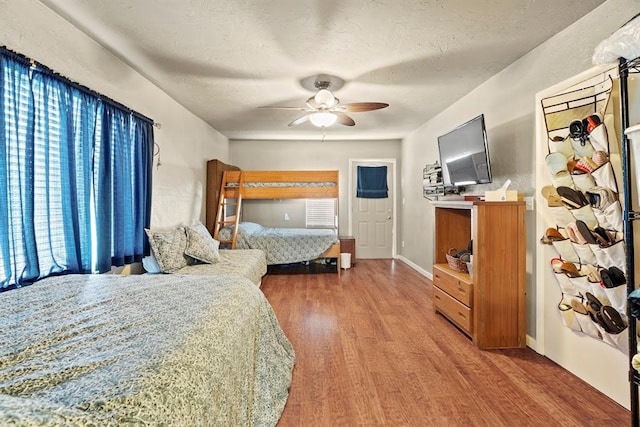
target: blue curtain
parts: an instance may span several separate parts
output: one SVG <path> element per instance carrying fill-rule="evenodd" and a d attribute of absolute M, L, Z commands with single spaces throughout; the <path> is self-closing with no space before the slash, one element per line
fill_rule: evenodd
<path fill-rule="evenodd" d="M 144 230 L 150 224 L 150 212 L 151 168 L 153 157 L 153 128 L 151 123 L 106 104 L 102 112 L 100 140 L 96 154 L 95 180 L 97 237 L 98 246 L 97 257 L 97 271 L 102 272 L 108 271 L 112 265 L 119 266 L 141 260 L 145 252 L 146 240 Z"/>
<path fill-rule="evenodd" d="M 103 272 L 114 266 L 139 261 L 146 250 L 145 227 L 149 227 L 151 203 L 151 168 L 153 157 L 153 127 L 149 120 L 105 100 L 43 67 L 31 67 L 27 59 L 16 54 L 0 50 L 0 162 L 0 290 L 21 286 L 52 274 Z"/>
<path fill-rule="evenodd" d="M 35 117 L 34 133 L 35 137 L 34 170 L 35 232 L 41 277 L 60 272 L 91 273 L 91 176 L 97 99 L 86 95 L 47 74 L 35 70 L 32 79 L 32 91 L 34 95 Z"/>
<path fill-rule="evenodd" d="M 0 105 L 0 121 L 3 125 L 0 137 L 0 234 L 3 238 L 0 244 L 1 251 L 0 282 L 3 288 L 14 282 L 34 279 L 39 277 L 33 218 L 34 214 L 33 179 L 34 137 L 33 131 L 34 123 L 33 101 L 28 63 L 17 59 L 3 56 L 0 59 L 0 96 L 3 101 Z"/>

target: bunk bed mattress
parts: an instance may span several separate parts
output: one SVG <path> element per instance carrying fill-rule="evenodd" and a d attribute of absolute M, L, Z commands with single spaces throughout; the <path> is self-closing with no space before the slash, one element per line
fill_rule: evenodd
<path fill-rule="evenodd" d="M 279 325 L 265 296 L 249 280 L 241 278 L 162 275 L 121 276 L 107 275 L 69 275 L 45 279 L 30 286 L 0 294 L 0 343 L 0 424 L 37 425 L 276 425 L 286 402 L 294 360 L 294 351 Z"/>
<path fill-rule="evenodd" d="M 239 226 L 236 243 L 237 249 L 262 249 L 266 255 L 267 265 L 286 264 L 312 260 L 318 258 L 328 249 L 339 241 L 335 230 L 327 229 L 281 228 L 265 227 L 254 223 L 243 222 Z M 231 240 L 233 232 L 232 227 L 227 227 L 220 230 L 219 237 L 223 240 Z"/>
<path fill-rule="evenodd" d="M 220 258 L 219 262 L 212 264 L 197 264 L 184 267 L 173 273 L 180 275 L 203 275 L 207 276 L 224 275 L 244 277 L 252 281 L 255 285 L 259 285 L 263 277 L 267 271 L 266 257 L 264 251 L 256 249 L 246 249 L 244 250 L 219 250 Z"/>

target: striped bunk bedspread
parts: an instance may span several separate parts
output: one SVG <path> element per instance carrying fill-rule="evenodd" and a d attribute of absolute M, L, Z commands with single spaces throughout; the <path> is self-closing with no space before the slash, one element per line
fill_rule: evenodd
<path fill-rule="evenodd" d="M 237 249 L 259 249 L 265 252 L 267 265 L 286 264 L 307 261 L 316 259 L 339 240 L 335 229 L 280 228 L 265 227 L 259 224 L 248 222 L 243 222 L 239 225 L 236 243 Z M 219 239 L 224 240 L 232 240 L 233 227 L 225 227 L 219 231 Z"/>

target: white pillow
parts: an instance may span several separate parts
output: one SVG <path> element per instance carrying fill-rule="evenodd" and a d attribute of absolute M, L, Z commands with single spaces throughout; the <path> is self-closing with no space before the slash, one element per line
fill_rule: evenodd
<path fill-rule="evenodd" d="M 220 242 L 214 239 L 204 225 L 200 223 L 185 228 L 187 239 L 187 246 L 184 252 L 186 255 L 198 261 L 211 264 L 216 263 L 220 261 L 220 256 L 218 251 Z"/>
<path fill-rule="evenodd" d="M 161 270 L 156 258 L 155 257 L 153 253 L 153 251 L 151 251 L 150 255 L 146 257 L 143 257 L 142 262 L 144 268 L 147 273 L 152 274 L 156 274 L 161 273 Z"/>
<path fill-rule="evenodd" d="M 187 241 L 184 227 L 178 227 L 177 229 L 169 231 L 158 231 L 145 229 L 151 247 L 161 271 L 167 273 L 174 272 L 188 265 L 187 259 L 185 256 L 186 243 Z"/>

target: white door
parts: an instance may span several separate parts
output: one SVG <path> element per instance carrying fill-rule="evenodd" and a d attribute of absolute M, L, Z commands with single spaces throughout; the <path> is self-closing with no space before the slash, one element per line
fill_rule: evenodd
<path fill-rule="evenodd" d="M 388 162 L 363 162 L 352 163 L 352 184 L 351 189 L 353 224 L 353 232 L 356 243 L 356 259 L 388 259 L 393 257 L 393 227 L 394 209 L 393 196 L 394 184 L 393 179 L 394 173 L 394 163 Z M 369 199 L 356 197 L 357 181 L 357 166 L 383 166 L 387 166 L 387 182 L 389 190 L 389 197 L 381 199 Z"/>

